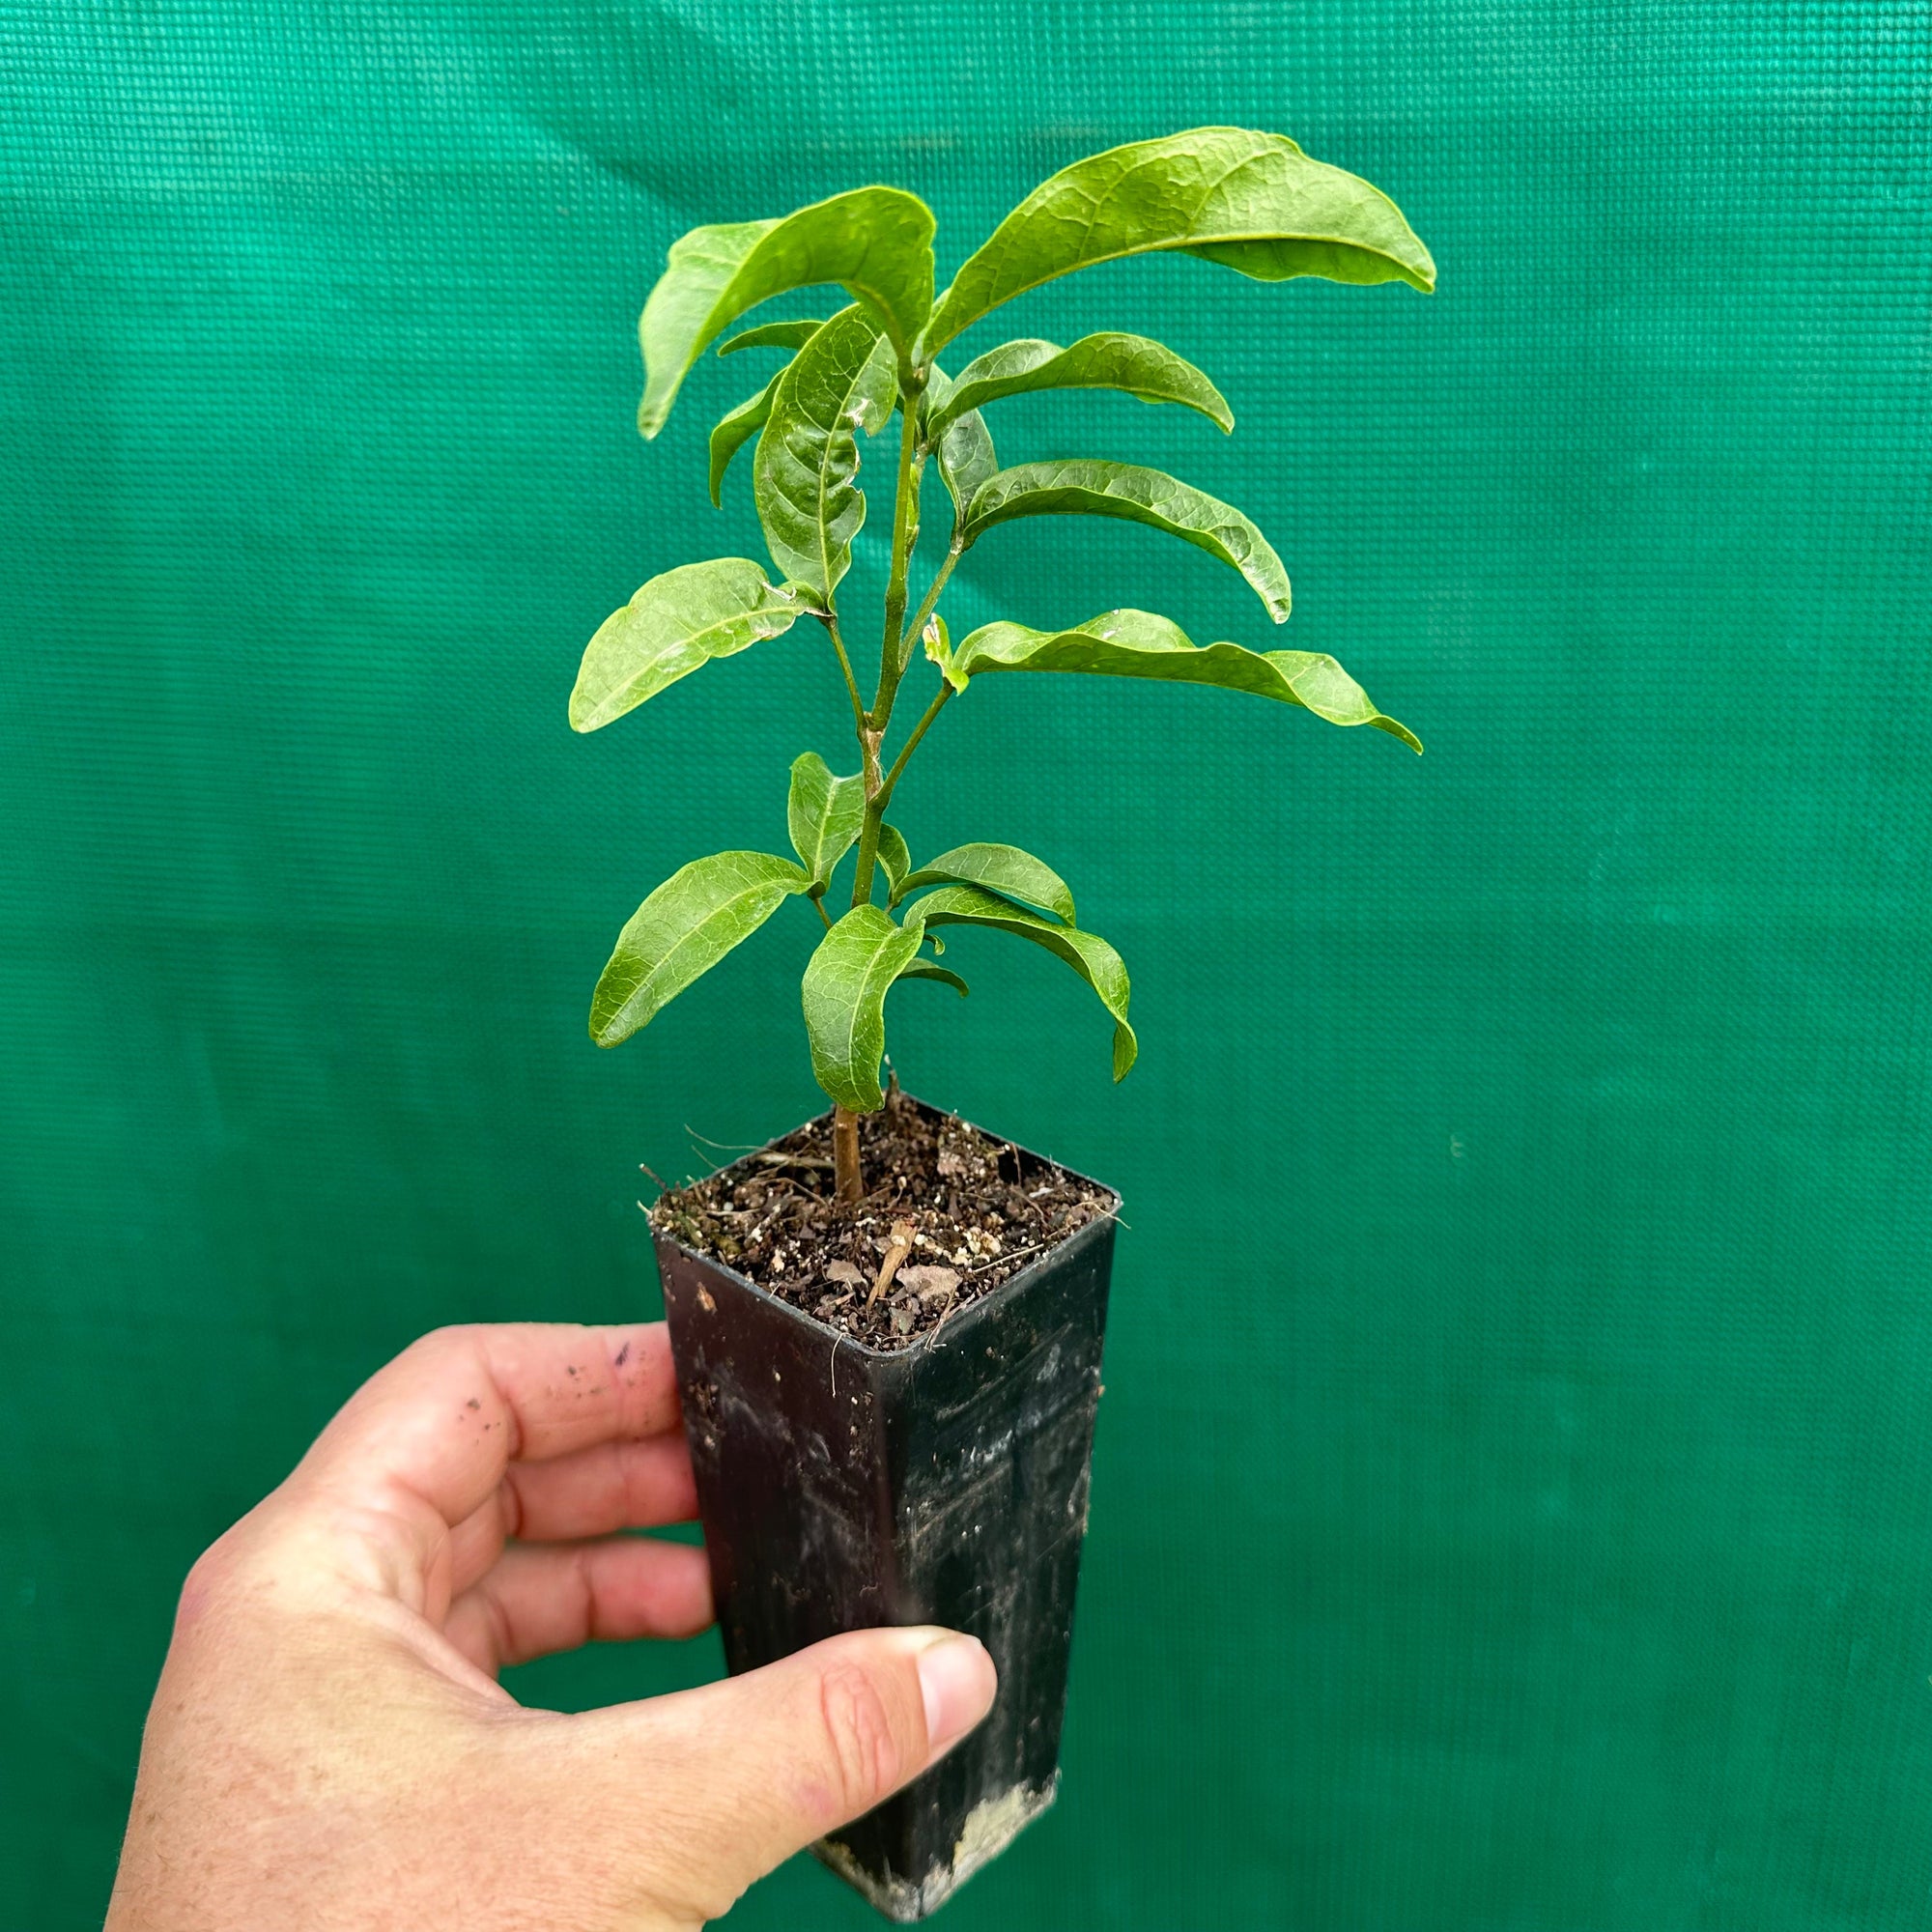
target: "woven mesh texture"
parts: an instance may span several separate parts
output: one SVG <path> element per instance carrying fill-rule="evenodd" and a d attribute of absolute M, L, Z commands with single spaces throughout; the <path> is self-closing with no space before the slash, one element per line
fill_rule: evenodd
<path fill-rule="evenodd" d="M 948 614 L 1057 623 L 1138 604 L 1207 637 L 1333 650 L 1430 751 L 1212 692 L 990 679 L 942 719 L 895 813 L 918 848 L 1009 838 L 1055 862 L 1134 970 L 1142 1064 L 1114 1090 L 1105 1016 L 1055 962 L 983 934 L 952 947 L 975 996 L 900 995 L 892 1045 L 910 1088 L 1122 1185 L 1127 1199 L 1060 1806 L 947 1910 L 970 1928 L 1840 1932 L 1923 1925 L 1932 1880 L 1932 1150 L 1927 1119 L 1929 10 L 1882 0 L 575 0 L 437 5 L 14 2 L 0 22 L 0 1924 L 98 1925 L 175 1589 L 194 1552 L 281 1475 L 349 1386 L 423 1328 L 455 1319 L 614 1318 L 655 1307 L 635 1163 L 680 1174 L 815 1110 L 794 984 L 814 923 L 797 904 L 620 1053 L 588 1045 L 583 1011 L 612 933 L 648 886 L 698 852 L 783 843 L 784 764 L 808 744 L 844 763 L 840 689 L 804 633 L 710 669 L 600 737 L 572 738 L 563 701 L 590 629 L 654 571 L 759 545 L 742 472 L 721 515 L 703 497 L 705 426 L 760 378 L 743 359 L 701 367 L 656 445 L 635 438 L 637 307 L 676 234 L 886 179 L 933 203 L 944 276 L 1035 180 L 1097 147 L 1207 121 L 1278 128 L 1393 193 L 1441 263 L 1441 293 L 1256 284 L 1179 259 L 1095 270 L 1027 298 L 972 339 L 1142 327 L 1204 365 L 1234 403 L 1237 433 L 1106 397 L 1003 404 L 1004 455 L 1110 454 L 1166 466 L 1254 514 L 1295 574 L 1297 614 L 1277 636 L 1232 574 L 1153 533 L 1072 520 L 996 531 L 967 561 Z M 715 1672 L 711 1637 L 535 1667 L 519 1690 L 563 1705 L 638 1694 Z M 733 1926 L 857 1928 L 867 1909 L 808 1863 L 753 1890 Z M 877 513 L 855 577 L 882 581 Z"/>

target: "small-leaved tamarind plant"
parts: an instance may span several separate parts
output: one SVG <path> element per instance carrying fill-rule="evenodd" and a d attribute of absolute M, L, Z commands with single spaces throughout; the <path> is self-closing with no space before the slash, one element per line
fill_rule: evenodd
<path fill-rule="evenodd" d="M 964 982 L 922 953 L 940 925 L 991 926 L 1042 946 L 1085 978 L 1114 1019 L 1114 1078 L 1134 1063 L 1128 976 L 1117 951 L 1077 923 L 1073 895 L 1054 869 L 1013 845 L 967 843 L 917 865 L 886 815 L 909 759 L 944 708 L 977 677 L 1002 671 L 1071 672 L 1208 684 L 1299 705 L 1338 725 L 1372 724 L 1422 749 L 1407 728 L 1380 714 L 1332 656 L 1192 641 L 1168 618 L 1125 608 L 1056 633 L 995 621 L 952 643 L 937 605 L 960 557 L 993 526 L 1031 515 L 1082 514 L 1122 518 L 1172 533 L 1237 569 L 1277 624 L 1290 615 L 1290 583 L 1276 552 L 1240 511 L 1156 469 L 1087 457 L 999 466 L 981 412 L 1006 396 L 1057 388 L 1100 388 L 1193 409 L 1228 432 L 1233 412 L 1209 378 L 1169 348 L 1134 333 L 1092 333 L 1065 349 L 1034 338 L 1001 343 L 949 377 L 935 358 L 1000 303 L 1076 269 L 1157 250 L 1189 253 L 1264 282 L 1303 276 L 1434 289 L 1434 262 L 1392 202 L 1366 182 L 1310 158 L 1280 134 L 1213 127 L 1120 147 L 1066 167 L 1027 195 L 934 301 L 933 213 L 909 191 L 864 186 L 776 218 L 696 228 L 674 243 L 639 322 L 646 379 L 639 428 L 654 438 L 694 362 L 734 319 L 769 298 L 808 285 L 840 285 L 853 302 L 827 320 L 769 323 L 734 336 L 718 353 L 779 348 L 788 359 L 760 392 L 723 417 L 709 438 L 713 502 L 735 452 L 755 436 L 753 496 L 779 580 L 740 557 L 687 564 L 651 580 L 597 631 L 584 654 L 568 713 L 576 730 L 597 729 L 699 668 L 812 618 L 824 627 L 850 697 L 862 769 L 839 777 L 812 751 L 792 763 L 787 817 L 797 859 L 732 851 L 692 861 L 652 892 L 623 929 L 592 998 L 591 1037 L 606 1047 L 631 1035 L 795 895 L 811 901 L 826 928 L 802 976 L 804 1012 L 814 1074 L 835 1104 L 836 1189 L 842 1200 L 863 1196 L 856 1117 L 880 1107 L 885 995 L 901 979 Z M 877 686 L 869 707 L 861 697 L 837 595 L 865 516 L 856 432 L 877 435 L 897 412 L 901 428 Z M 908 621 L 908 569 L 921 529 L 921 483 L 929 459 L 946 484 L 954 512 L 945 556 Z M 900 687 L 918 641 L 940 673 L 936 692 L 889 763 L 883 753 Z M 836 867 L 857 846 L 849 908 L 835 921 L 825 904 Z"/>

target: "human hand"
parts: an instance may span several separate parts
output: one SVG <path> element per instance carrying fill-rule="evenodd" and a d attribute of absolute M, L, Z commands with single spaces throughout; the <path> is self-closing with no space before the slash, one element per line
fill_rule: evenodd
<path fill-rule="evenodd" d="M 724 1913 L 751 1881 L 923 1770 L 984 1717 L 996 1690 L 992 1662 L 975 1639 L 932 1629 L 881 1629 L 841 1635 L 758 1671 L 685 1692 L 573 1716 L 522 1708 L 495 1681 L 499 1667 L 593 1640 L 695 1634 L 711 1620 L 708 1575 L 701 1548 L 612 1532 L 690 1519 L 696 1500 L 664 1324 L 612 1328 L 526 1325 L 447 1329 L 424 1338 L 376 1375 L 336 1416 L 286 1482 L 210 1548 L 189 1574 L 148 1726 L 107 1932 L 651 1932 L 696 1926 Z"/>

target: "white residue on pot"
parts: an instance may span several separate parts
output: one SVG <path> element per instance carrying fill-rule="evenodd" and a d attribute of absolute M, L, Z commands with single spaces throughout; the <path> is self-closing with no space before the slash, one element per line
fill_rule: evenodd
<path fill-rule="evenodd" d="M 823 1839 L 812 1847 L 814 1854 L 865 1895 L 884 1917 L 895 1922 L 913 1922 L 930 1916 L 969 1876 L 1002 1853 L 1023 1828 L 1054 1803 L 1059 1780 L 1059 1772 L 1042 1787 L 1020 1784 L 980 1804 L 969 1813 L 949 1864 L 935 1864 L 922 1881 L 893 1877 L 883 1881 L 860 1866 L 845 1846 L 833 1839 Z"/>

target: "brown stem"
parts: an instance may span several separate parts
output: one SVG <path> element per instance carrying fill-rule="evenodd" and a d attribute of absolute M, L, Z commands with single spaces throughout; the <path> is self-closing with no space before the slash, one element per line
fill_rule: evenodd
<path fill-rule="evenodd" d="M 838 1201 L 857 1204 L 865 1196 L 858 1135 L 858 1116 L 841 1105 L 835 1105 L 834 1117 L 835 1192 Z"/>

